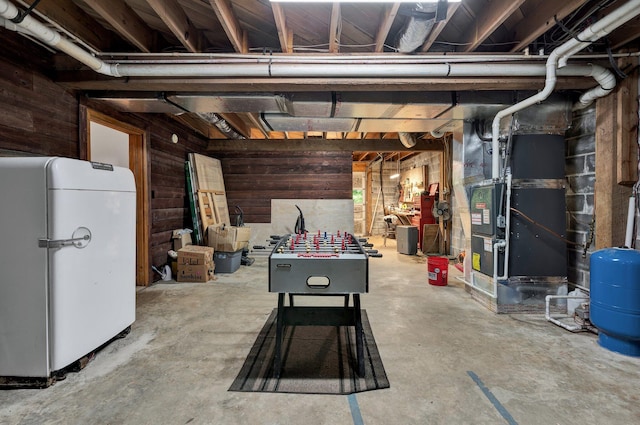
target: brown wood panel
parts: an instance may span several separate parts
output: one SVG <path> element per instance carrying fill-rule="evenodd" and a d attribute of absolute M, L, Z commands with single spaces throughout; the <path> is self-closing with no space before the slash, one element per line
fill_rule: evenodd
<path fill-rule="evenodd" d="M 631 188 L 625 187 L 617 184 L 617 171 L 616 167 L 617 155 L 617 143 L 615 143 L 615 136 L 617 132 L 617 94 L 613 93 L 608 96 L 598 99 L 596 105 L 596 168 L 595 195 L 595 249 L 624 245 L 625 228 L 628 199 L 632 192 Z"/>
<path fill-rule="evenodd" d="M 236 215 L 234 206 L 238 205 L 244 210 L 244 222 L 249 223 L 271 223 L 271 199 L 352 199 L 352 169 L 350 152 L 238 152 L 218 153 L 214 155 L 221 160 L 224 177 L 230 216 L 234 219 Z"/>

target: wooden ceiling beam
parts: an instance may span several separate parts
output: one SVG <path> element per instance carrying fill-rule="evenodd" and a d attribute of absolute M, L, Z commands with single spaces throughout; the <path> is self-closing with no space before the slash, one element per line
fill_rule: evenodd
<path fill-rule="evenodd" d="M 479 46 L 517 10 L 527 0 L 495 0 L 491 2 L 490 7 L 485 7 L 477 13 L 474 28 L 467 32 L 467 37 L 460 42 L 465 45 L 462 50 L 464 52 L 472 52 Z"/>
<path fill-rule="evenodd" d="M 195 93 L 212 92 L 228 92 L 291 91 L 295 92 L 310 91 L 325 91 L 329 86 L 334 90 L 356 91 L 446 91 L 509 90 L 536 90 L 544 87 L 544 77 L 530 77 L 478 78 L 465 77 L 457 78 L 397 78 L 393 79 L 377 78 L 366 79 L 314 78 L 181 78 L 161 78 L 145 77 L 113 78 L 99 75 L 92 71 L 57 71 L 56 82 L 67 88 L 81 90 L 152 91 L 187 91 Z M 576 89 L 587 89 L 593 87 L 593 79 L 585 77 L 559 77 L 556 86 L 557 90 Z"/>
<path fill-rule="evenodd" d="M 149 5 L 188 51 L 192 53 L 196 53 L 202 51 L 202 39 L 201 34 L 193 25 L 189 20 L 184 10 L 176 0 L 145 0 Z"/>
<path fill-rule="evenodd" d="M 251 129 L 251 133 L 254 134 L 257 132 L 262 134 L 265 138 L 268 138 L 268 134 L 263 128 L 258 117 L 258 114 L 254 113 L 246 113 L 245 116 L 247 119 L 253 126 Z M 264 137 L 257 137 L 259 138 L 263 138 Z M 253 135 L 252 138 L 254 138 Z"/>
<path fill-rule="evenodd" d="M 461 3 L 452 3 L 448 5 L 447 14 L 447 19 L 436 23 L 427 37 L 420 50 L 424 52 L 428 51 L 432 46 L 439 36 L 442 31 L 446 26 L 449 21 L 458 9 Z"/>
<path fill-rule="evenodd" d="M 99 51 L 110 51 L 113 38 L 113 33 L 106 29 L 80 8 L 71 0 L 57 0 L 55 1 L 46 1 L 39 3 L 33 13 L 43 17 L 53 22 L 61 27 L 75 37 Z"/>
<path fill-rule="evenodd" d="M 553 0 L 544 0 L 541 4 L 536 7 L 533 13 L 528 15 L 517 25 L 510 41 L 514 40 L 518 42 L 510 51 L 515 52 L 523 50 L 531 43 L 547 31 L 556 25 L 556 20 L 561 20 L 589 0 L 567 0 L 563 1 Z"/>
<path fill-rule="evenodd" d="M 195 114 L 186 114 L 176 115 L 170 114 L 169 116 L 175 120 L 193 129 L 207 138 L 214 139 L 218 139 L 226 137 L 218 128 L 211 124 L 206 121 Z"/>
<path fill-rule="evenodd" d="M 257 152 L 272 151 L 335 151 L 346 152 L 361 151 L 384 152 L 429 151 L 440 151 L 444 148 L 441 140 L 418 140 L 416 146 L 410 149 L 405 147 L 399 140 L 383 139 L 336 140 L 320 138 L 306 139 L 282 139 L 270 139 L 262 140 L 258 143 L 251 140 L 234 140 L 230 139 L 214 140 L 209 140 L 207 147 L 207 152 L 227 152 L 231 151 L 244 152 L 253 151 Z"/>
<path fill-rule="evenodd" d="M 84 0 L 84 2 L 111 25 L 115 30 L 120 35 L 143 52 L 148 53 L 153 52 L 154 37 L 154 33 L 140 17 L 126 4 L 124 0 Z"/>
<path fill-rule="evenodd" d="M 209 0 L 210 3 L 219 21 L 236 52 L 243 53 L 248 53 L 247 36 L 246 31 L 242 30 L 241 26 L 234 13 L 229 0 Z"/>
<path fill-rule="evenodd" d="M 386 7 L 380 23 L 378 29 L 375 39 L 375 43 L 374 52 L 383 52 L 384 46 L 385 41 L 389 33 L 397 14 L 401 3 L 397 2 Z"/>
<path fill-rule="evenodd" d="M 286 21 L 286 17 L 283 8 L 280 3 L 275 3 L 271 3 L 271 4 L 277 31 L 281 47 L 281 51 L 284 53 L 293 53 L 293 42 L 292 44 L 293 33 L 287 26 Z"/>
<path fill-rule="evenodd" d="M 357 156 L 357 161 L 359 162 L 365 160 L 370 154 L 370 152 L 364 152 Z"/>
<path fill-rule="evenodd" d="M 330 19 L 329 42 L 329 53 L 338 53 L 340 48 L 339 46 L 340 36 L 340 32 L 341 10 L 340 3 L 334 2 L 332 6 L 331 18 Z"/>
<path fill-rule="evenodd" d="M 628 43 L 640 38 L 640 17 L 638 17 L 633 19 L 627 23 L 622 27 L 617 29 L 611 34 L 608 37 L 613 50 L 618 49 Z"/>
<path fill-rule="evenodd" d="M 250 137 L 251 131 L 251 125 L 247 125 L 243 118 L 243 116 L 247 114 L 223 113 L 217 113 L 221 117 L 239 133 L 246 137 Z"/>

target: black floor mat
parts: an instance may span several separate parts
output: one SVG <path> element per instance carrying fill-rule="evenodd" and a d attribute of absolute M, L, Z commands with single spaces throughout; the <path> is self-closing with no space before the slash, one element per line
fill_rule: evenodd
<path fill-rule="evenodd" d="M 371 329 L 366 312 L 362 311 L 364 346 L 365 376 L 360 378 L 356 373 L 355 332 L 353 326 L 288 326 L 285 331 L 283 346 L 283 369 L 279 379 L 274 379 L 273 366 L 276 326 L 275 322 L 277 309 L 274 309 L 259 334 L 241 370 L 228 391 L 297 393 L 316 394 L 346 394 L 388 388 L 389 383 Z"/>

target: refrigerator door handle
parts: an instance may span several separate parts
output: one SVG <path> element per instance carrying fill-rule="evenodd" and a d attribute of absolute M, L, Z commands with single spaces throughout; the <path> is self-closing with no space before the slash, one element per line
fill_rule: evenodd
<path fill-rule="evenodd" d="M 88 228 L 84 227 L 79 227 L 72 233 L 72 238 L 68 239 L 63 239 L 53 240 L 55 239 L 42 238 L 38 239 L 38 247 L 43 248 L 58 248 L 72 245 L 77 248 L 81 249 L 87 246 L 91 240 L 91 232 Z"/>

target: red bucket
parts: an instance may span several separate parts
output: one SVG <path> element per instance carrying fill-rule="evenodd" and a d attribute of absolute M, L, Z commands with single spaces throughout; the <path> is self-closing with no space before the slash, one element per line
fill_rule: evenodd
<path fill-rule="evenodd" d="M 447 284 L 448 268 L 449 262 L 448 258 L 442 257 L 428 257 L 428 278 L 429 284 L 437 286 L 446 286 Z"/>

